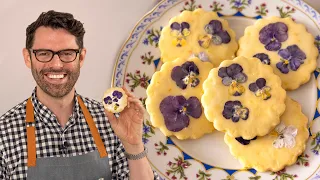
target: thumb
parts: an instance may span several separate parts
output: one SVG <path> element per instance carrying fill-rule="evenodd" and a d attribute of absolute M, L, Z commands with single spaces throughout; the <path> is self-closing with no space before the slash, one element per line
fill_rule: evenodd
<path fill-rule="evenodd" d="M 105 112 L 112 127 L 116 127 L 118 123 L 118 120 L 113 113 L 109 112 L 106 110 L 105 111 Z"/>

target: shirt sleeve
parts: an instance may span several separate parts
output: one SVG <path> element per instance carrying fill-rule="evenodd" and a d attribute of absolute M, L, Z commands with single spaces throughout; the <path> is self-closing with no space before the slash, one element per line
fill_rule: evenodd
<path fill-rule="evenodd" d="M 8 176 L 7 171 L 7 167 L 5 161 L 5 159 L 3 151 L 0 150 L 0 179 L 9 179 Z"/>
<path fill-rule="evenodd" d="M 112 157 L 113 161 L 112 162 L 112 179 L 129 179 L 129 168 L 128 161 L 125 156 L 124 152 L 124 148 L 122 144 L 118 138 L 116 138 L 116 142 L 113 153 L 114 157 Z"/>

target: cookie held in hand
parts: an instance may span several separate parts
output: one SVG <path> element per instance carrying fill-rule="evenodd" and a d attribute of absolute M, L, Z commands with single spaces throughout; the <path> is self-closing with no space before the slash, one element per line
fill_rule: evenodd
<path fill-rule="evenodd" d="M 105 91 L 103 98 L 103 104 L 105 109 L 110 112 L 114 113 L 118 113 L 124 110 L 124 109 L 127 105 L 127 99 L 128 97 L 123 89 L 118 87 L 112 87 L 114 88 L 109 88 L 109 89 Z"/>

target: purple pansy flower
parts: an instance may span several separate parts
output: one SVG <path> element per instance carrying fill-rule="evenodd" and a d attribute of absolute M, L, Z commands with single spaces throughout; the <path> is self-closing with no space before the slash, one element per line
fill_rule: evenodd
<path fill-rule="evenodd" d="M 225 30 L 223 30 L 222 23 L 218 20 L 211 20 L 204 28 L 207 34 L 200 37 L 198 41 L 199 45 L 204 48 L 208 48 L 211 43 L 211 42 L 216 45 L 219 45 L 223 43 L 225 44 L 229 43 L 231 39 L 229 33 Z"/>
<path fill-rule="evenodd" d="M 194 118 L 198 118 L 200 117 L 202 113 L 202 109 L 201 104 L 198 98 L 196 97 L 191 97 L 187 100 L 184 96 L 168 96 L 161 101 L 160 106 L 160 110 L 164 118 L 165 124 L 168 130 L 175 132 L 181 131 L 184 127 L 185 128 L 189 126 L 190 119 L 189 116 L 193 117 Z"/>
<path fill-rule="evenodd" d="M 200 82 L 201 81 L 197 78 L 199 74 L 199 70 L 195 63 L 191 61 L 188 61 L 186 62 L 180 66 L 177 66 L 172 69 L 171 75 L 172 81 L 173 79 L 176 83 L 176 85 L 182 89 L 184 89 L 189 85 L 187 84 L 191 84 L 191 87 L 196 87 Z"/>
<path fill-rule="evenodd" d="M 115 90 L 112 95 L 118 99 L 119 99 L 124 95 L 119 91 Z"/>
<path fill-rule="evenodd" d="M 278 54 L 280 55 L 281 59 L 280 59 L 281 61 L 276 64 L 276 66 L 283 74 L 287 74 L 289 71 L 289 67 L 290 65 L 290 69 L 294 71 L 298 70 L 301 64 L 303 64 L 305 59 L 306 59 L 306 54 L 296 45 L 293 45 L 289 46 L 285 49 L 283 49 L 279 50 Z"/>
<path fill-rule="evenodd" d="M 224 109 L 222 113 L 224 117 L 224 118 L 228 119 L 232 119 L 233 122 L 237 122 L 241 119 L 243 120 L 247 120 L 249 116 L 249 109 L 245 107 L 243 107 L 240 101 L 227 101 L 224 106 Z"/>
<path fill-rule="evenodd" d="M 115 111 L 118 107 L 119 108 L 120 105 L 118 103 L 119 99 L 123 96 L 122 92 L 116 90 L 112 93 L 112 97 L 110 96 L 108 96 L 104 98 L 104 103 L 110 105 L 114 102 L 115 102 L 114 107 Z"/>
<path fill-rule="evenodd" d="M 268 55 L 264 53 L 257 53 L 259 54 L 255 54 L 253 57 L 257 58 L 264 64 L 270 65 L 270 60 Z"/>
<path fill-rule="evenodd" d="M 185 22 L 182 22 L 181 24 L 177 22 L 173 22 L 170 27 L 171 29 L 171 35 L 175 38 L 173 42 L 174 45 L 178 47 L 181 47 L 186 44 L 185 36 L 186 37 L 190 35 L 190 27 L 189 23 Z"/>
<path fill-rule="evenodd" d="M 170 27 L 172 31 L 171 33 L 180 34 L 180 33 L 185 36 L 189 34 L 185 34 L 185 33 L 189 33 L 188 32 L 190 28 L 190 27 L 189 23 L 185 22 L 182 22 L 181 24 L 177 22 L 173 22 Z"/>
<path fill-rule="evenodd" d="M 271 88 L 268 86 L 266 86 L 266 80 L 264 78 L 260 78 L 256 80 L 256 82 L 250 84 L 249 87 L 250 91 L 254 92 L 257 97 L 262 97 L 263 100 L 269 100 L 267 99 L 271 98 L 271 93 L 270 95 Z"/>
<path fill-rule="evenodd" d="M 240 96 L 243 92 L 244 94 L 245 88 L 239 83 L 243 83 L 246 82 L 247 78 L 246 74 L 242 72 L 244 71 L 243 70 L 242 66 L 236 63 L 234 63 L 227 67 L 221 67 L 218 72 L 218 76 L 222 78 L 222 83 L 226 86 L 230 86 L 229 88 L 229 92 L 230 94 L 236 96 Z"/>
<path fill-rule="evenodd" d="M 237 140 L 237 141 L 243 145 L 247 145 L 251 143 L 249 142 L 257 139 L 257 135 L 255 138 L 248 140 L 244 139 L 241 137 L 234 138 Z"/>
<path fill-rule="evenodd" d="M 105 104 L 112 104 L 112 98 L 109 96 L 105 97 L 104 100 Z"/>
<path fill-rule="evenodd" d="M 288 38 L 288 32 L 287 34 L 288 29 L 287 25 L 281 22 L 276 22 L 278 23 L 271 23 L 266 26 L 260 30 L 259 35 L 259 39 L 261 43 L 265 45 L 265 48 L 269 51 L 278 51 L 281 47 L 281 43 L 287 40 Z"/>

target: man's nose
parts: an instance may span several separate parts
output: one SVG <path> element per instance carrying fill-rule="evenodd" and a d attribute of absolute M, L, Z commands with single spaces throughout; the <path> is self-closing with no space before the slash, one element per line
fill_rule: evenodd
<path fill-rule="evenodd" d="M 59 54 L 55 54 L 52 59 L 50 63 L 55 67 L 63 67 L 63 63 L 60 59 L 58 55 Z"/>

